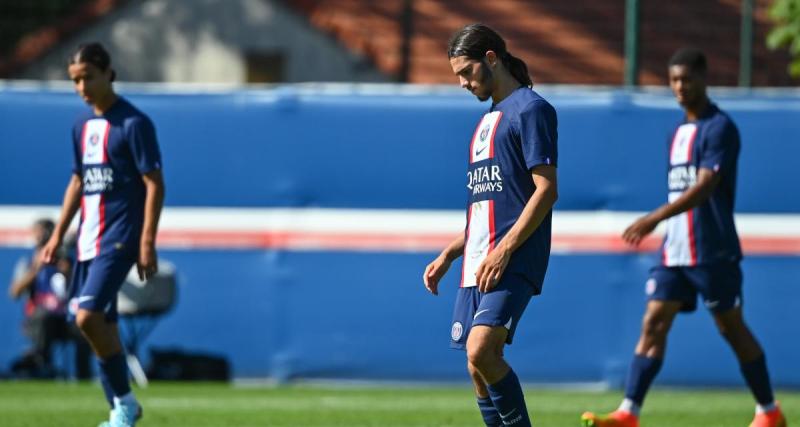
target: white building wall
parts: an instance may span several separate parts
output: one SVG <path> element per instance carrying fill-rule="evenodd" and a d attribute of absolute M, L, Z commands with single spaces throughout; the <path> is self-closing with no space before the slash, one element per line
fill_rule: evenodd
<path fill-rule="evenodd" d="M 356 56 L 331 37 L 313 28 L 305 19 L 274 0 L 147 0 L 133 2 L 112 13 L 101 21 L 65 41 L 41 59 L 28 66 L 18 77 L 31 79 L 66 80 L 66 60 L 79 43 L 98 40 L 108 48 L 119 80 L 140 82 L 151 81 L 207 83 L 244 83 L 246 79 L 245 52 L 284 52 L 284 80 L 288 82 L 327 81 L 347 81 L 378 82 L 392 80 L 363 58 Z"/>

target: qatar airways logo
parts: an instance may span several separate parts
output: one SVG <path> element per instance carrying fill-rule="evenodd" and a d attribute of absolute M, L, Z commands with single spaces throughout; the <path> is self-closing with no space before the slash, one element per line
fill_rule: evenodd
<path fill-rule="evenodd" d="M 668 187 L 670 191 L 683 191 L 692 186 L 696 183 L 696 167 L 692 165 L 686 166 L 677 166 L 671 168 L 668 174 Z"/>
<path fill-rule="evenodd" d="M 467 188 L 471 191 L 473 195 L 478 195 L 487 192 L 499 192 L 503 190 L 503 180 L 500 168 L 498 165 L 490 165 L 478 167 L 468 172 L 468 183 Z"/>
<path fill-rule="evenodd" d="M 84 192 L 88 192 L 92 193 L 110 191 L 113 187 L 113 169 L 105 166 L 100 166 L 96 167 L 92 167 L 85 169 L 83 177 L 83 186 Z"/>

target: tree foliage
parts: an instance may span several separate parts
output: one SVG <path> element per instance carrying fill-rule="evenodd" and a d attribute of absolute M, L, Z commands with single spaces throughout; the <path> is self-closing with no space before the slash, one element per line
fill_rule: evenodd
<path fill-rule="evenodd" d="M 793 59 L 788 68 L 791 75 L 796 77 L 800 77 L 800 0 L 775 0 L 769 10 L 769 15 L 776 23 L 775 27 L 769 33 L 767 39 L 767 46 L 771 49 L 787 48 Z"/>

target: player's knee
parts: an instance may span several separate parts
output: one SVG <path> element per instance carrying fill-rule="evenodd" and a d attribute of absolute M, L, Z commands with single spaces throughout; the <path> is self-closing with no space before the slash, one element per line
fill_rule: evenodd
<path fill-rule="evenodd" d="M 494 363 L 497 358 L 496 353 L 486 340 L 474 340 L 472 342 L 468 341 L 467 350 L 467 355 L 468 363 L 475 367 L 476 369 L 480 370 Z"/>
<path fill-rule="evenodd" d="M 733 309 L 721 314 L 716 314 L 714 315 L 716 325 L 719 332 L 723 337 L 729 340 L 748 333 L 748 330 L 741 315 L 741 312 L 736 309 Z"/>
<path fill-rule="evenodd" d="M 646 337 L 656 340 L 664 339 L 669 330 L 670 322 L 661 315 L 648 313 L 644 317 L 642 329 L 642 334 Z"/>
<path fill-rule="evenodd" d="M 95 328 L 97 320 L 97 314 L 87 310 L 79 310 L 76 315 L 75 322 L 77 327 L 85 334 L 91 334 Z"/>

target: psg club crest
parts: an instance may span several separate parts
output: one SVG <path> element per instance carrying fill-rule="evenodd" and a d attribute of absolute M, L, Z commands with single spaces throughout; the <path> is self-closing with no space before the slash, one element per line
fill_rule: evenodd
<path fill-rule="evenodd" d="M 490 129 L 490 125 L 487 124 L 481 131 L 479 135 L 479 137 L 481 142 L 485 141 L 489 133 Z"/>
<path fill-rule="evenodd" d="M 90 134 L 89 141 L 91 145 L 96 145 L 99 141 L 99 135 L 95 133 L 91 135 Z"/>
<path fill-rule="evenodd" d="M 657 283 L 655 279 L 653 278 L 649 278 L 646 283 L 645 290 L 647 295 L 653 295 L 655 292 L 657 288 Z"/>
<path fill-rule="evenodd" d="M 451 333 L 451 337 L 453 341 L 459 341 L 463 333 L 463 327 L 461 323 L 459 322 L 454 322 L 452 326 Z"/>

